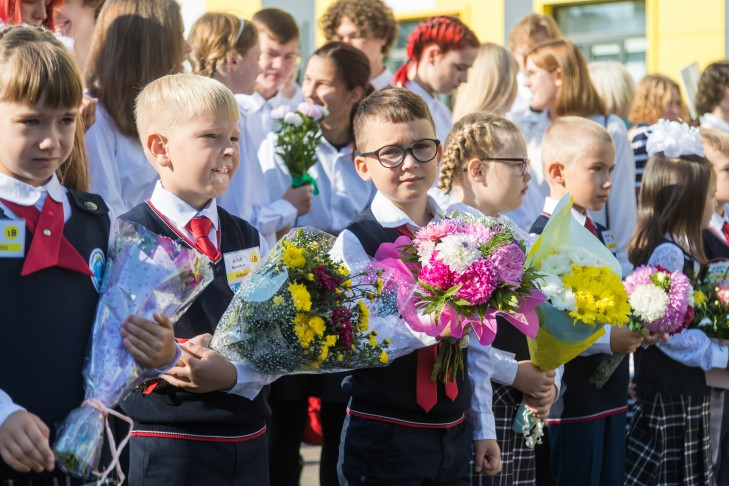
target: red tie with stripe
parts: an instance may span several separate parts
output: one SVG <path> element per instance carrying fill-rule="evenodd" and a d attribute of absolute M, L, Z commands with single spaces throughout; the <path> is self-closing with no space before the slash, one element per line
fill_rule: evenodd
<path fill-rule="evenodd" d="M 591 218 L 587 217 L 586 218 L 584 227 L 589 230 L 593 235 L 597 237 L 597 232 L 593 222 L 592 222 Z"/>
<path fill-rule="evenodd" d="M 195 238 L 196 245 L 200 251 L 212 261 L 216 260 L 218 255 L 218 251 L 212 241 L 210 240 L 209 235 L 213 225 L 212 221 L 206 217 L 193 217 L 187 225 L 187 229 L 192 233 Z"/>
<path fill-rule="evenodd" d="M 436 404 L 438 399 L 438 382 L 430 378 L 437 358 L 439 345 L 433 345 L 428 347 L 419 349 L 417 353 L 416 382 L 416 402 L 425 412 L 429 412 Z M 458 387 L 456 382 L 447 381 L 445 385 L 445 394 L 454 402 L 458 394 Z M 407 225 L 403 224 L 395 229 L 400 233 L 410 238 L 414 237 Z"/>
<path fill-rule="evenodd" d="M 48 194 L 40 212 L 35 206 L 24 206 L 0 199 L 0 201 L 19 217 L 25 219 L 26 225 L 33 237 L 20 275 L 25 276 L 38 271 L 55 266 L 80 272 L 89 276 L 94 276 L 88 264 L 79 253 L 63 235 L 64 221 L 63 204 L 54 200 Z"/>

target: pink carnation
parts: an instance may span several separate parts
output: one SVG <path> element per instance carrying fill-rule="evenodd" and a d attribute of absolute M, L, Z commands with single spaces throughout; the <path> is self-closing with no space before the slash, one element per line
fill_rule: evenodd
<path fill-rule="evenodd" d="M 467 301 L 472 305 L 478 305 L 487 302 L 491 296 L 498 283 L 497 272 L 489 261 L 484 259 L 481 259 L 474 263 L 462 274 L 457 276 L 452 285 L 462 284 L 462 286 L 454 295 Z"/>
<path fill-rule="evenodd" d="M 490 262 L 496 270 L 499 285 L 504 284 L 516 286 L 518 287 L 521 283 L 524 271 L 525 254 L 521 249 L 518 244 L 512 242 L 501 246 L 493 252 L 489 258 Z"/>
<path fill-rule="evenodd" d="M 298 112 L 318 121 L 320 119 L 321 119 L 323 114 L 321 109 L 319 106 L 306 103 L 300 103 L 297 107 Z"/>
<path fill-rule="evenodd" d="M 485 244 L 489 242 L 493 236 L 494 233 L 492 229 L 480 223 L 472 224 L 468 223 L 458 228 L 458 234 L 467 234 L 477 242 L 480 244 Z"/>
<path fill-rule="evenodd" d="M 418 276 L 418 278 L 428 285 L 445 290 L 454 285 L 453 280 L 454 282 L 455 273 L 451 271 L 449 267 L 440 260 L 436 258 L 439 252 L 435 251 L 431 256 L 427 264 L 422 267 Z"/>
<path fill-rule="evenodd" d="M 420 242 L 437 242 L 447 235 L 454 234 L 459 225 L 458 225 L 456 220 L 440 220 L 442 221 L 433 222 L 421 228 L 415 235 L 414 243 L 416 250 Z"/>

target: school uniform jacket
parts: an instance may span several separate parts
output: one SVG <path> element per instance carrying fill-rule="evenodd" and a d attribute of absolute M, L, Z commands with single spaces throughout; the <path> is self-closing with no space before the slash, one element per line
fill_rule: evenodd
<path fill-rule="evenodd" d="M 134 391 L 122 404 L 122 408 L 135 422 L 135 436 L 187 438 L 193 440 L 220 440 L 253 438 L 265 432 L 265 420 L 271 413 L 266 401 L 267 387 L 251 400 L 235 394 L 218 391 L 203 394 L 191 393 L 167 384 L 162 384 L 146 394 L 141 390 Z M 218 207 L 220 242 L 220 257 L 214 264 L 214 280 L 191 305 L 175 324 L 175 337 L 180 338 L 191 338 L 204 333 L 213 334 L 218 322 L 234 295 L 228 283 L 223 254 L 259 246 L 259 232 L 245 221 Z M 141 224 L 156 233 L 191 246 L 155 210 L 148 200 L 121 217 L 125 220 Z"/>

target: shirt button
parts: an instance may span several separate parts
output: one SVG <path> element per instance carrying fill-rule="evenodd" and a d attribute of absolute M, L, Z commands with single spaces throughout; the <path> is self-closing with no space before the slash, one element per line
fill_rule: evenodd
<path fill-rule="evenodd" d="M 51 231 L 49 229 L 45 229 L 44 231 L 43 229 L 43 235 L 47 236 L 51 236 Z"/>

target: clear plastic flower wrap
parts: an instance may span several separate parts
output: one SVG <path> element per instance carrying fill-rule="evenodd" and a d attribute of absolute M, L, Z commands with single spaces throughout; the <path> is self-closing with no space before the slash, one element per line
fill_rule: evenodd
<path fill-rule="evenodd" d="M 336 237 L 313 228 L 292 229 L 262 260 L 260 266 L 248 274 L 219 323 L 210 346 L 233 362 L 239 362 L 261 374 L 323 373 L 386 365 L 391 360 L 423 346 L 400 317 L 397 294 L 402 291 L 394 274 L 371 266 L 361 273 L 351 276 L 347 267 L 329 256 Z"/>
<path fill-rule="evenodd" d="M 154 233 L 142 226 L 120 221 L 113 248 L 108 256 L 83 373 L 85 380 L 85 400 L 80 408 L 72 410 L 61 426 L 54 448 L 57 464 L 66 473 L 85 478 L 106 477 L 114 466 L 114 461 L 104 473 L 97 472 L 103 441 L 106 414 L 146 379 L 155 375 L 155 371 L 141 367 L 123 345 L 120 332 L 122 323 L 130 314 L 138 315 L 148 319 L 156 312 L 167 314 L 173 323 L 213 279 L 213 272 L 208 259 L 195 251 Z M 118 455 L 111 440 L 112 455 Z M 119 446 L 119 451 L 125 445 L 123 441 Z"/>

